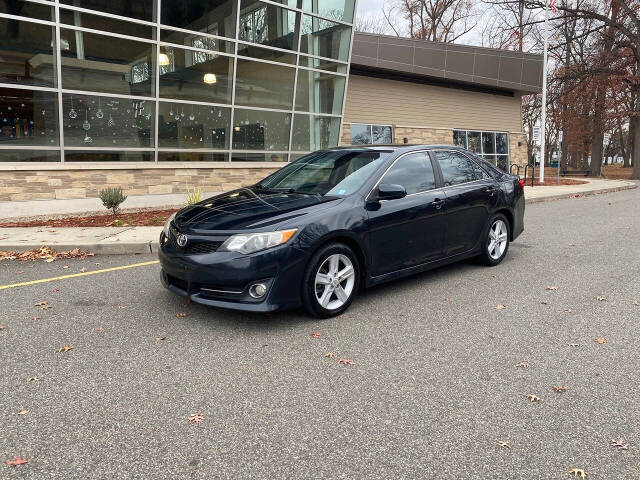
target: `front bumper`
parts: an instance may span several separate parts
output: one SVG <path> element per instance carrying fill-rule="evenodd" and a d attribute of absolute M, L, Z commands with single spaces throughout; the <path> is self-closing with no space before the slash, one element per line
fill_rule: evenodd
<path fill-rule="evenodd" d="M 300 286 L 302 282 L 306 260 L 301 251 L 288 245 L 284 245 L 248 255 L 232 252 L 216 252 L 199 255 L 187 255 L 167 244 L 159 249 L 159 259 L 162 267 L 161 280 L 166 288 L 197 303 L 221 308 L 257 312 L 266 312 L 294 308 L 301 306 Z M 260 299 L 252 298 L 249 294 L 249 287 L 257 282 L 267 285 L 267 293 Z"/>

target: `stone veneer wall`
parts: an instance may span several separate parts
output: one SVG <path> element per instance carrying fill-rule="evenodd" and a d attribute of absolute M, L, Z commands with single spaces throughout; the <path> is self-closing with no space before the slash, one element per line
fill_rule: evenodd
<path fill-rule="evenodd" d="M 453 129 L 443 128 L 421 127 L 393 126 L 394 143 L 401 145 L 406 137 L 409 144 L 441 144 L 450 145 L 453 141 Z M 526 139 L 524 133 L 520 132 L 509 132 L 509 138 L 510 164 L 527 165 L 527 152 Z M 349 145 L 351 141 L 350 132 L 350 124 L 344 123 L 341 139 L 341 145 Z M 520 147 L 517 143 L 520 142 Z"/>
<path fill-rule="evenodd" d="M 88 198 L 98 196 L 100 190 L 106 187 L 122 187 L 127 195 L 185 193 L 187 185 L 192 188 L 196 186 L 207 192 L 226 191 L 255 183 L 283 165 L 278 163 L 272 166 L 248 167 L 239 168 L 228 166 L 223 168 L 173 167 L 137 168 L 125 168 L 115 167 L 102 169 L 94 164 L 90 168 L 71 165 L 56 165 L 56 169 L 46 165 L 41 169 L 25 170 L 24 166 L 11 170 L 9 166 L 0 164 L 0 201 Z"/>

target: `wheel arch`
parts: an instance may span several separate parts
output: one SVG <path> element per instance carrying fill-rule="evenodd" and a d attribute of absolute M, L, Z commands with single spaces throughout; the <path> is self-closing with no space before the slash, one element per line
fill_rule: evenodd
<path fill-rule="evenodd" d="M 365 286 L 367 277 L 368 265 L 364 249 L 359 240 L 352 234 L 345 232 L 335 232 L 328 236 L 326 236 L 319 240 L 312 250 L 309 257 L 310 258 L 321 248 L 331 243 L 342 243 L 348 246 L 356 255 L 360 268 L 360 290 Z"/>
<path fill-rule="evenodd" d="M 506 217 L 509 224 L 509 241 L 513 241 L 515 239 L 513 238 L 514 232 L 514 217 L 513 212 L 506 208 L 502 208 L 495 211 L 494 214 L 502 214 Z"/>

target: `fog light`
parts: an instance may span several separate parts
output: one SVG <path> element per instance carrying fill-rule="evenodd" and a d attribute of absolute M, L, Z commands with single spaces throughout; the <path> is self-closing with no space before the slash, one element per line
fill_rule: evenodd
<path fill-rule="evenodd" d="M 249 292 L 250 296 L 254 298 L 259 298 L 263 297 L 266 293 L 267 292 L 267 288 L 264 284 L 258 283 L 259 284 L 255 284 L 250 287 Z"/>

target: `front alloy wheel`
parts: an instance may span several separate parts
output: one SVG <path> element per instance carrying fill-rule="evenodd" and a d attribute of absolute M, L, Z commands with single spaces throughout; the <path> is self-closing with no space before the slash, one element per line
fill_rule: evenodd
<path fill-rule="evenodd" d="M 340 243 L 333 243 L 323 247 L 312 256 L 305 273 L 302 298 L 304 306 L 309 313 L 318 317 L 328 317 L 338 315 L 346 310 L 355 296 L 359 286 L 360 267 L 356 255 L 348 246 Z"/>
<path fill-rule="evenodd" d="M 350 259 L 346 255 L 336 253 L 327 257 L 318 269 L 315 278 L 315 293 L 316 301 L 324 308 L 330 310 L 334 310 L 343 306 L 348 300 L 352 294 L 355 282 L 354 275 L 354 268 Z"/>

